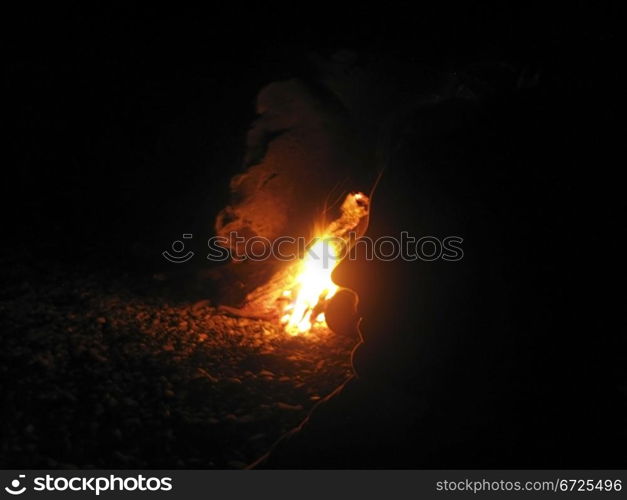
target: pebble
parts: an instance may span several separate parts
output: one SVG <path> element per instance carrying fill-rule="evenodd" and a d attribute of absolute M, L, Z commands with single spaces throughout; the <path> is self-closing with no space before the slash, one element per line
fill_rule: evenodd
<path fill-rule="evenodd" d="M 299 411 L 303 410 L 303 406 L 301 405 L 293 405 L 281 402 L 277 402 L 276 405 L 279 409 L 291 411 Z"/>
<path fill-rule="evenodd" d="M 211 302 L 208 300 L 201 300 L 193 304 L 191 309 L 193 314 L 198 314 L 203 311 L 203 309 L 207 308 L 210 306 Z"/>
<path fill-rule="evenodd" d="M 5 422 L 14 435 L 29 436 L 31 443 L 20 443 L 19 452 L 29 462 L 46 467 L 60 467 L 71 462 L 77 467 L 108 466 L 149 468 L 155 464 L 241 469 L 267 451 L 267 446 L 301 421 L 306 407 L 339 385 L 350 362 L 350 347 L 341 339 L 326 340 L 316 335 L 295 340 L 287 338 L 281 328 L 267 321 L 227 317 L 217 312 L 208 300 L 189 305 L 166 306 L 160 296 L 134 295 L 127 286 L 114 286 L 104 278 L 80 285 L 90 293 L 84 296 L 85 308 L 77 313 L 65 305 L 61 309 L 47 290 L 61 290 L 58 279 L 46 287 L 31 288 L 28 305 L 10 301 L 10 310 L 23 311 L 15 322 L 26 326 L 25 334 L 3 353 L 11 363 L 0 366 L 0 375 L 16 381 L 15 394 L 22 390 L 36 404 L 50 409 L 49 415 L 32 415 L 9 393 L 18 415 L 29 416 L 27 427 L 22 417 Z M 44 451 L 51 441 L 40 429 L 49 427 L 64 438 L 51 458 Z M 28 358 L 48 370 L 20 368 L 19 359 Z M 59 387 L 40 383 L 48 376 L 52 369 Z M 104 455 L 98 451 L 104 447 L 112 450 Z M 210 424 L 213 432 L 202 432 Z M 192 390 L 199 396 L 187 397 Z M 324 377 L 317 371 L 324 367 Z M 155 447 L 152 442 L 165 443 Z"/>

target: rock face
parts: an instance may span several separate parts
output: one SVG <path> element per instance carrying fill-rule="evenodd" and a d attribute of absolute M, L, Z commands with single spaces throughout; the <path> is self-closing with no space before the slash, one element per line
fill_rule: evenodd
<path fill-rule="evenodd" d="M 247 239 L 257 235 L 272 240 L 280 236 L 308 236 L 326 211 L 344 192 L 357 188 L 355 178 L 370 167 L 365 149 L 358 139 L 348 113 L 331 93 L 318 92 L 300 80 L 290 80 L 270 84 L 260 92 L 257 102 L 258 117 L 247 136 L 246 171 L 231 180 L 231 203 L 220 212 L 216 221 L 216 234 L 229 238 L 232 233 Z"/>
<path fill-rule="evenodd" d="M 235 236 L 240 237 L 239 249 L 245 245 L 241 242 L 260 236 L 272 242 L 280 237 L 309 238 L 314 235 L 314 227 L 325 227 L 340 215 L 340 206 L 348 192 L 368 189 L 374 176 L 375 166 L 372 144 L 366 140 L 349 102 L 329 84 L 328 68 L 320 67 L 327 77 L 311 81 L 293 79 L 271 83 L 258 93 L 256 108 L 258 116 L 248 132 L 244 165 L 246 170 L 232 179 L 230 184 L 231 196 L 230 202 L 217 216 L 215 226 L 216 234 L 226 239 L 226 247 L 235 250 Z M 223 284 L 222 302 L 227 305 L 242 306 L 248 293 L 267 282 L 285 265 L 271 258 L 262 262 L 233 262 L 220 271 L 219 278 Z M 282 244 L 281 250 L 290 253 L 298 253 L 299 245 Z M 237 276 L 235 280 L 223 276 Z"/>
<path fill-rule="evenodd" d="M 262 237 L 272 242 L 280 237 L 312 238 L 314 227 L 325 227 L 340 215 L 340 205 L 348 193 L 358 191 L 369 193 L 389 151 L 385 138 L 390 136 L 400 114 L 433 99 L 433 88 L 442 88 L 442 78 L 431 75 L 421 75 L 416 83 L 394 75 L 397 68 L 387 68 L 383 61 L 357 61 L 356 55 L 342 50 L 329 59 L 312 56 L 316 74 L 305 79 L 290 79 L 269 84 L 258 93 L 256 108 L 258 116 L 248 132 L 244 165 L 247 170 L 231 179 L 231 201 L 217 216 L 215 226 L 216 234 L 226 239 L 225 247 L 235 250 L 235 237 L 239 238 L 239 249 L 252 238 Z M 222 304 L 239 307 L 246 302 L 245 297 L 258 287 L 267 283 L 284 264 L 268 258 L 262 262 L 239 261 L 225 266 L 216 280 L 223 283 Z M 280 248 L 295 252 L 298 247 L 287 244 Z"/>

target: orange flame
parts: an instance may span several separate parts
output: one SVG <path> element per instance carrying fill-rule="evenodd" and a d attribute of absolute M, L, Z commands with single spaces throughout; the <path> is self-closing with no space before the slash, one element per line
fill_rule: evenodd
<path fill-rule="evenodd" d="M 307 251 L 305 256 L 299 265 L 295 286 L 290 290 L 283 291 L 283 295 L 292 300 L 285 308 L 281 321 L 284 325 L 287 333 L 294 336 L 308 331 L 315 325 L 326 325 L 323 309 L 325 301 L 331 298 L 339 288 L 331 280 L 331 274 L 339 262 L 339 253 L 338 243 L 328 236 L 318 239 Z"/>

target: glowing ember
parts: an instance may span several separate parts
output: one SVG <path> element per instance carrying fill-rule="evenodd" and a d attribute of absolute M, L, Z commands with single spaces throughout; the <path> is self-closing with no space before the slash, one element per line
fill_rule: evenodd
<path fill-rule="evenodd" d="M 295 335 L 309 331 L 314 324 L 325 324 L 325 319 L 323 309 L 325 301 L 329 299 L 334 295 L 338 288 L 331 279 L 331 275 L 338 262 L 338 257 L 340 253 L 339 244 L 328 235 L 319 239 L 308 249 L 304 258 L 301 262 L 294 288 L 283 292 L 284 296 L 292 299 L 291 303 L 286 306 L 285 313 L 281 319 L 287 333 Z"/>

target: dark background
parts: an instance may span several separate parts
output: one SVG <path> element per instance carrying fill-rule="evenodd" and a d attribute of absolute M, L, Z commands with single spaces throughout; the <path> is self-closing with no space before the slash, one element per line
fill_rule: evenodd
<path fill-rule="evenodd" d="M 459 6 L 451 4 L 347 8 L 302 5 L 289 7 L 210 7 L 184 8 L 128 7 L 117 9 L 69 6 L 31 8 L 8 15 L 3 69 L 9 129 L 3 187 L 5 231 L 27 245 L 42 245 L 46 252 L 65 257 L 81 251 L 115 253 L 115 261 L 128 260 L 132 246 L 139 246 L 140 264 L 184 231 L 210 234 L 215 213 L 226 202 L 229 177 L 240 168 L 245 130 L 253 117 L 255 94 L 264 83 L 306 71 L 310 51 L 327 55 L 340 48 L 383 54 L 386 58 L 447 71 L 473 63 L 507 63 L 542 74 L 543 90 L 560 100 L 590 133 L 583 134 L 599 160 L 612 136 L 613 101 L 619 92 L 614 76 L 619 63 L 617 29 L 620 17 L 612 6 L 572 2 L 564 6 L 504 5 L 497 3 Z M 584 169 L 598 179 L 603 160 L 595 165 L 581 163 L 572 169 Z"/>
<path fill-rule="evenodd" d="M 542 136 L 549 154 L 536 142 L 528 159 L 566 188 L 551 201 L 556 206 L 577 203 L 576 221 L 570 220 L 565 250 L 576 248 L 578 257 L 571 259 L 574 274 L 583 269 L 580 293 L 595 297 L 578 305 L 595 312 L 604 328 L 622 332 L 610 319 L 623 307 L 614 286 L 622 281 L 620 258 L 622 224 L 620 220 L 622 189 L 614 177 L 621 164 L 614 145 L 619 135 L 619 70 L 622 63 L 617 35 L 622 19 L 613 4 L 573 2 L 558 6 L 495 3 L 478 5 L 428 4 L 362 6 L 344 9 L 316 4 L 294 4 L 289 7 L 220 7 L 210 4 L 195 8 L 124 7 L 119 9 L 47 6 L 8 14 L 3 66 L 8 134 L 2 171 L 4 252 L 12 258 L 35 259 L 122 271 L 140 279 L 164 268 L 160 254 L 184 231 L 209 236 L 216 212 L 227 202 L 229 178 L 240 169 L 245 132 L 254 114 L 254 95 L 266 82 L 308 72 L 307 53 L 329 54 L 340 48 L 384 55 L 391 60 L 449 72 L 476 63 L 505 63 L 541 75 L 540 83 L 527 123 L 515 123 L 516 131 L 540 125 L 545 115 L 552 120 Z M 571 334 L 579 340 L 596 332 L 574 329 Z M 582 394 L 582 405 L 593 404 L 595 394 Z"/>

